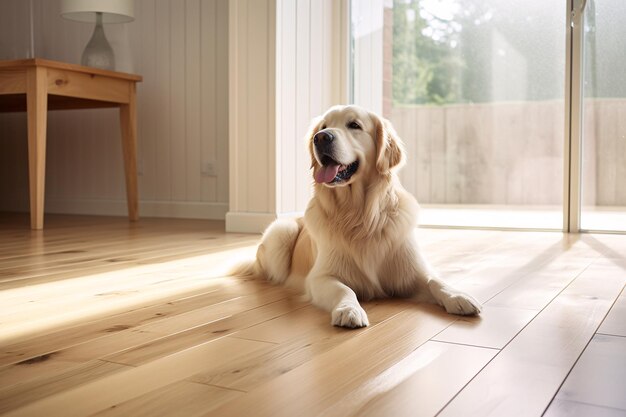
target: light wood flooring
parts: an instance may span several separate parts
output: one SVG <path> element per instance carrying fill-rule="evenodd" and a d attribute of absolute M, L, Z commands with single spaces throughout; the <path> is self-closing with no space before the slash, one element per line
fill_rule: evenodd
<path fill-rule="evenodd" d="M 445 314 L 439 307 L 387 299 L 363 304 L 372 325 L 359 331 L 331 327 L 329 314 L 312 307 L 298 295 L 258 280 L 225 277 L 226 267 L 239 257 L 253 255 L 258 235 L 224 234 L 222 222 L 190 220 L 144 219 L 132 225 L 123 218 L 47 215 L 45 231 L 29 231 L 27 215 L 0 214 L 0 414 L 10 416 L 423 416 L 626 416 L 626 235 L 568 235 L 553 233 L 422 229 L 418 232 L 425 252 L 444 278 L 483 301 L 485 308 L 481 318 L 466 318 Z"/>

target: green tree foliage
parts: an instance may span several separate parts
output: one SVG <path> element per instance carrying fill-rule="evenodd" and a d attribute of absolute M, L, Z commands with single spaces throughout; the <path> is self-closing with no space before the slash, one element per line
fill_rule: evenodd
<path fill-rule="evenodd" d="M 564 0 L 465 0 L 393 0 L 393 101 L 395 106 L 420 105 L 441 105 L 453 103 L 519 101 L 559 99 L 563 97 L 565 19 Z"/>
<path fill-rule="evenodd" d="M 395 0 L 393 7 L 393 95 L 394 105 L 429 104 L 445 104 L 459 101 L 462 70 L 465 66 L 465 62 L 450 45 L 452 40 L 449 33 L 440 35 L 438 39 L 431 35 L 426 35 L 432 28 L 427 19 L 422 16 L 419 1 Z"/>

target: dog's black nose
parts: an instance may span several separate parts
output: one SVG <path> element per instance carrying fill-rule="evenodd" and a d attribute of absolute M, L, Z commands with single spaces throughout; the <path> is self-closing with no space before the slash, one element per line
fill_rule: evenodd
<path fill-rule="evenodd" d="M 320 145 L 329 144 L 334 140 L 334 136 L 329 132 L 325 131 L 321 131 L 317 133 L 314 136 L 313 140 L 315 145 Z"/>

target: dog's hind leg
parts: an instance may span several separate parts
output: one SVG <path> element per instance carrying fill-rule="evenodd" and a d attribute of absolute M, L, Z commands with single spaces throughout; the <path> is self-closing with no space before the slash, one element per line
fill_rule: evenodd
<path fill-rule="evenodd" d="M 282 283 L 288 278 L 290 271 L 294 247 L 297 239 L 302 227 L 301 222 L 295 219 L 278 219 L 271 224 L 266 230 L 263 235 L 262 241 L 257 250 L 255 269 L 256 273 L 264 276 L 270 281 L 277 284 Z"/>

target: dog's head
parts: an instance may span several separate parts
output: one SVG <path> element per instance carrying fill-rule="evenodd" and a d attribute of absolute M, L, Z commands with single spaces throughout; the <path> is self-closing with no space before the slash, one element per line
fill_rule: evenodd
<path fill-rule="evenodd" d="M 403 145 L 389 121 L 357 106 L 335 106 L 331 108 L 323 115 L 315 119 L 307 136 L 312 161 L 313 175 L 316 183 L 331 187 L 339 187 L 349 185 L 356 181 L 364 181 L 368 182 L 381 176 L 388 177 L 393 170 L 401 166 L 404 160 Z"/>

